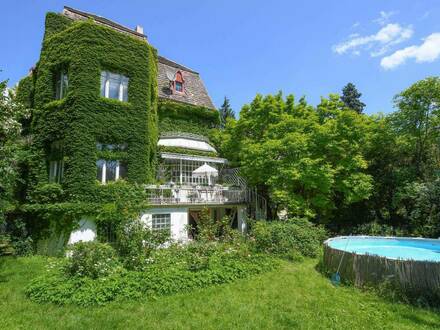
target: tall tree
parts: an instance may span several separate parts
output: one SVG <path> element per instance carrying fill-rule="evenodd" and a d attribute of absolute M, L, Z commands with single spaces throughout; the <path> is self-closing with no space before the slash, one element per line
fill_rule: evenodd
<path fill-rule="evenodd" d="M 405 141 L 407 158 L 407 162 L 416 178 L 428 180 L 432 179 L 438 169 L 439 154 L 440 122 L 440 77 L 430 77 L 417 82 L 396 96 L 394 100 L 397 111 L 391 115 L 391 119 L 394 129 L 399 135 L 401 140 Z"/>
<path fill-rule="evenodd" d="M 341 99 L 347 107 L 355 111 L 360 114 L 362 113 L 365 106 L 365 104 L 359 99 L 362 95 L 357 89 L 355 85 L 353 83 L 349 82 L 343 89 L 342 91 L 342 95 Z"/>
<path fill-rule="evenodd" d="M 281 94 L 264 96 L 258 95 L 251 104 L 245 105 L 240 113 L 240 118 L 232 129 L 232 141 L 238 155 L 241 169 L 248 182 L 259 187 L 263 186 L 267 188 L 271 201 L 280 208 L 286 210 L 290 216 L 303 216 L 327 222 L 339 205 L 348 205 L 366 198 L 370 195 L 372 186 L 371 178 L 366 172 L 367 163 L 362 156 L 362 147 L 365 143 L 369 120 L 368 116 L 361 116 L 353 111 L 347 111 L 337 95 L 331 95 L 329 99 L 323 99 L 317 110 L 301 99 L 296 104 L 291 94 L 285 100 Z"/>
<path fill-rule="evenodd" d="M 235 115 L 230 105 L 230 103 L 229 99 L 225 96 L 224 101 L 222 105 L 219 110 L 220 116 L 220 128 L 223 129 L 225 128 L 228 117 L 229 118 L 235 119 Z"/>
<path fill-rule="evenodd" d="M 20 138 L 22 127 L 21 123 L 25 118 L 29 117 L 29 110 L 24 107 L 19 103 L 15 101 L 15 91 L 7 89 L 7 81 L 0 81 L 0 224 L 5 218 L 6 213 L 14 208 L 14 193 L 18 180 L 20 180 L 18 167 L 20 162 L 23 157 L 23 142 Z"/>

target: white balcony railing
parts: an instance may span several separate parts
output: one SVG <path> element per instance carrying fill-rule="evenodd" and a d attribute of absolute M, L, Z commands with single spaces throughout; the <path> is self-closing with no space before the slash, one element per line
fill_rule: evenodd
<path fill-rule="evenodd" d="M 148 194 L 148 201 L 151 205 L 184 204 L 234 204 L 245 203 L 247 199 L 246 190 L 221 186 L 197 186 L 189 187 L 173 186 L 165 185 L 161 186 L 149 185 L 145 187 Z"/>

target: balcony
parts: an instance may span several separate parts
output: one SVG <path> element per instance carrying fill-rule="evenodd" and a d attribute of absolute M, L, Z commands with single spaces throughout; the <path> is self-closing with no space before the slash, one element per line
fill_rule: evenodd
<path fill-rule="evenodd" d="M 234 204 L 242 204 L 247 202 L 247 191 L 242 189 L 222 186 L 218 185 L 212 186 L 193 186 L 147 185 L 146 190 L 148 194 L 148 202 L 152 205 L 169 205 L 186 204 L 191 205 Z"/>

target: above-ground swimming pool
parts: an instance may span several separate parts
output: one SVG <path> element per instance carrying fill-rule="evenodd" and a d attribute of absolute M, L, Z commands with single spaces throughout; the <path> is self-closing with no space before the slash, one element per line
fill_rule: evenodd
<path fill-rule="evenodd" d="M 440 295 L 440 240 L 434 239 L 408 238 L 361 236 L 347 236 L 328 239 L 324 244 L 324 258 L 323 263 L 328 272 L 334 274 L 339 273 L 342 280 L 351 282 L 358 286 L 362 286 L 371 283 L 378 283 L 391 280 L 399 283 L 404 287 L 424 293 L 429 294 L 436 292 Z"/>
<path fill-rule="evenodd" d="M 397 238 L 369 237 L 356 236 L 352 237 L 337 237 L 326 241 L 331 248 L 358 254 L 366 254 L 375 255 L 392 259 L 402 259 L 407 260 L 409 259 L 421 261 L 427 261 L 440 262 L 440 240 L 432 239 L 404 238 Z"/>

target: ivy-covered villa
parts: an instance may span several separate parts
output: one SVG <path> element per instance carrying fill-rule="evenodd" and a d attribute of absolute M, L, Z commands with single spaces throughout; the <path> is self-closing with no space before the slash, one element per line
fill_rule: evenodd
<path fill-rule="evenodd" d="M 196 228 L 200 211 L 207 206 L 212 217 L 218 220 L 225 215 L 230 216 L 231 225 L 242 231 L 246 228 L 246 217 L 250 214 L 254 217 L 264 217 L 263 200 L 246 187 L 246 182 L 238 176 L 238 170 L 229 167 L 226 159 L 220 158 L 209 138 L 209 131 L 217 126 L 219 117 L 198 72 L 159 55 L 149 42 L 141 26 L 131 29 L 104 18 L 67 7 L 60 13 L 47 13 L 44 37 L 39 61 L 27 77 L 18 84 L 18 96 L 33 110 L 29 132 L 29 138 L 34 157 L 27 175 L 27 191 L 28 209 L 38 214 L 36 205 L 47 204 L 69 206 L 72 220 L 80 214 L 79 225 L 72 225 L 68 233 L 62 230 L 61 244 L 94 239 L 99 231 L 98 221 L 94 216 L 92 204 L 106 205 L 121 188 L 113 182 L 125 182 L 125 186 L 143 187 L 148 206 L 141 213 L 141 219 L 154 230 L 169 230 L 174 239 L 184 241 L 192 238 L 193 232 L 189 227 Z"/>

